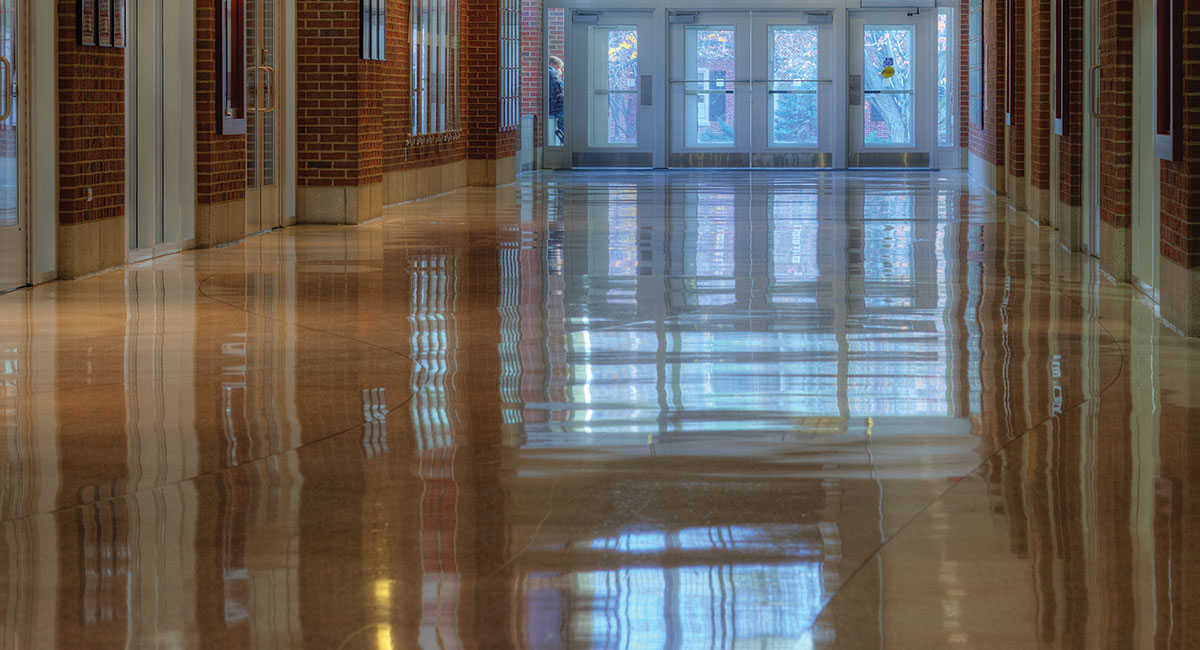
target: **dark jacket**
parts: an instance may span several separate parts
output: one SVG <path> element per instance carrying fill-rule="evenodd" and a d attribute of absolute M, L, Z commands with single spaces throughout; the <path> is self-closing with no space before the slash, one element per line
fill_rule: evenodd
<path fill-rule="evenodd" d="M 554 67 L 548 67 L 548 113 L 555 116 L 564 114 L 564 85 L 562 81 L 555 72 Z"/>

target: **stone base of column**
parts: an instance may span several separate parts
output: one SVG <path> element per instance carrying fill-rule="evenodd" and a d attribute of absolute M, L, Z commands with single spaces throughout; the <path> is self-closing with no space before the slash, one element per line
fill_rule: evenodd
<path fill-rule="evenodd" d="M 516 155 L 498 159 L 474 159 L 468 160 L 467 182 L 468 186 L 477 186 L 492 187 L 514 182 L 516 173 L 517 162 Z"/>
<path fill-rule="evenodd" d="M 238 241 L 244 238 L 246 204 L 244 198 L 213 204 L 197 204 L 195 212 L 196 247 L 206 248 Z"/>
<path fill-rule="evenodd" d="M 75 224 L 59 224 L 56 229 L 57 251 L 57 269 L 59 278 L 72 278 L 122 265 L 125 261 L 125 217 L 114 217 L 106 219 L 91 221 Z"/>
<path fill-rule="evenodd" d="M 1159 291 L 1161 314 L 1163 319 L 1189 336 L 1200 336 L 1200 267 L 1188 269 L 1166 257 L 1160 257 L 1160 286 Z"/>
<path fill-rule="evenodd" d="M 1056 221 L 1055 227 L 1059 230 L 1059 238 L 1062 244 L 1071 251 L 1079 251 L 1083 250 L 1082 225 L 1083 212 L 1081 206 L 1074 206 L 1060 200 L 1057 204 Z"/>
<path fill-rule="evenodd" d="M 410 168 L 385 172 L 384 177 L 384 204 L 389 205 L 406 201 L 419 199 L 454 190 L 465 186 L 467 177 L 467 160 L 459 160 L 450 163 L 430 167 Z"/>
<path fill-rule="evenodd" d="M 1050 193 L 1048 189 L 1039 188 L 1031 185 L 1028 188 L 1029 193 L 1026 198 L 1027 210 L 1032 218 L 1042 225 L 1049 225 L 1051 222 L 1050 199 Z"/>
<path fill-rule="evenodd" d="M 1026 200 L 1026 193 L 1027 185 L 1024 177 L 1013 176 L 1011 174 L 1006 177 L 1006 195 L 1011 206 L 1018 211 L 1026 211 L 1028 208 Z"/>
<path fill-rule="evenodd" d="M 1100 222 L 1100 240 L 1099 256 L 1101 268 L 1119 282 L 1129 282 L 1131 278 L 1131 262 L 1132 228 L 1122 227 Z"/>
<path fill-rule="evenodd" d="M 381 217 L 383 212 L 383 181 L 352 187 L 297 187 L 297 223 L 320 224 L 342 224 L 355 225 L 374 218 Z"/>

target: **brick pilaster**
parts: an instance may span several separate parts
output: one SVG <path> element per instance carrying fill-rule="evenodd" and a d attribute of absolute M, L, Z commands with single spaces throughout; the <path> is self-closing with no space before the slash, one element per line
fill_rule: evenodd
<path fill-rule="evenodd" d="M 1059 160 L 1058 193 L 1060 204 L 1073 207 L 1082 206 L 1083 144 L 1084 121 L 1083 64 L 1083 0 L 1066 0 L 1069 56 L 1062 82 L 1063 90 L 1066 94 L 1067 103 L 1064 119 L 1066 123 L 1066 134 L 1060 137 L 1058 153 Z"/>
<path fill-rule="evenodd" d="M 58 0 L 58 131 L 59 143 L 58 166 L 58 222 L 65 225 L 122 217 L 125 213 L 126 134 L 125 123 L 125 49 L 102 47 L 79 47 L 76 38 L 76 18 L 77 2 L 73 0 Z M 92 201 L 87 200 L 87 190 L 92 189 Z"/>
<path fill-rule="evenodd" d="M 1030 111 L 1027 122 L 1030 136 L 1029 166 L 1028 170 L 1030 184 L 1037 189 L 1046 190 L 1050 188 L 1051 161 L 1050 154 L 1050 138 L 1053 126 L 1051 72 L 1053 53 L 1051 38 L 1051 26 L 1052 10 L 1050 1 L 1034 0 L 1028 17 L 1030 25 L 1030 39 L 1028 45 L 1031 55 L 1031 68 L 1027 71 L 1031 96 Z"/>
<path fill-rule="evenodd" d="M 1026 88 L 1028 82 L 1025 63 L 1025 36 L 1026 4 L 1024 0 L 1006 0 L 1012 5 L 1011 23 L 1001 30 L 1001 37 L 1008 35 L 1011 45 L 1012 51 L 1007 53 L 1007 59 L 1012 64 L 1007 73 L 1011 78 L 1007 91 L 1011 90 L 1011 95 L 1008 99 L 1009 115 L 1007 173 L 1017 179 L 1023 179 L 1025 175 L 1026 160 L 1025 143 L 1026 117 Z"/>
<path fill-rule="evenodd" d="M 1100 7 L 1100 45 L 1101 83 L 1100 96 L 1101 118 L 1100 159 L 1101 219 L 1108 224 L 1120 227 L 1130 227 L 1132 215 L 1133 96 L 1133 0 L 1102 0 Z"/>

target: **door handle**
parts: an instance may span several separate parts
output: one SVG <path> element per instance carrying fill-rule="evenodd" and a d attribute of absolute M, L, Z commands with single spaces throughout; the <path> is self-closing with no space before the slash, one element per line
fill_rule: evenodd
<path fill-rule="evenodd" d="M 265 81 L 264 86 L 264 93 L 270 100 L 269 106 L 261 110 L 261 112 L 268 113 L 273 113 L 276 109 L 277 98 L 274 86 L 276 73 L 275 68 L 271 66 L 260 66 L 260 68 L 270 74 L 264 76 Z"/>
<path fill-rule="evenodd" d="M 1102 65 L 1096 64 L 1091 67 L 1090 71 L 1092 78 L 1090 105 L 1091 113 L 1092 117 L 1100 118 L 1100 108 L 1099 104 L 1100 94 L 1100 84 L 1102 77 Z"/>
<path fill-rule="evenodd" d="M 7 120 L 12 115 L 13 109 L 12 66 L 11 62 L 7 57 L 0 56 L 0 65 L 3 73 L 0 77 L 0 83 L 2 83 L 2 92 L 0 96 L 3 102 L 0 106 L 0 122 Z"/>

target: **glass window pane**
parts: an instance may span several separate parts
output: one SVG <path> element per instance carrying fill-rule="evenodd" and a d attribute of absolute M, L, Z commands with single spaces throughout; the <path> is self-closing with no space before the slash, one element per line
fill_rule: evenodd
<path fill-rule="evenodd" d="M 951 9 L 940 9 L 938 17 L 938 35 L 937 39 L 938 67 L 938 146 L 954 146 L 954 140 L 952 132 L 954 122 L 951 106 L 952 96 L 951 88 L 949 47 L 951 40 L 950 25 Z"/>
<path fill-rule="evenodd" d="M 618 27 L 607 29 L 607 64 L 606 68 L 607 120 L 607 143 L 612 144 L 632 145 L 637 143 L 638 96 L 636 91 L 638 72 L 638 34 L 636 28 Z"/>
<path fill-rule="evenodd" d="M 735 96 L 733 92 L 733 81 L 735 77 L 735 28 L 728 26 L 686 27 L 685 40 L 687 44 L 686 75 L 689 83 L 685 84 L 688 122 L 687 142 L 688 146 L 725 145 L 734 143 L 734 117 Z"/>
<path fill-rule="evenodd" d="M 906 94 L 886 94 L 866 95 L 864 105 L 864 140 L 866 144 L 899 145 L 912 144 L 913 102 L 912 93 Z"/>
<path fill-rule="evenodd" d="M 771 35 L 769 105 L 772 118 L 771 144 L 780 144 L 815 147 L 818 143 L 819 111 L 817 98 L 819 61 L 817 28 L 804 26 L 770 27 Z"/>
<path fill-rule="evenodd" d="M 912 54 L 914 29 L 910 26 L 869 26 L 864 27 L 864 143 L 868 145 L 913 145 L 914 116 Z"/>

